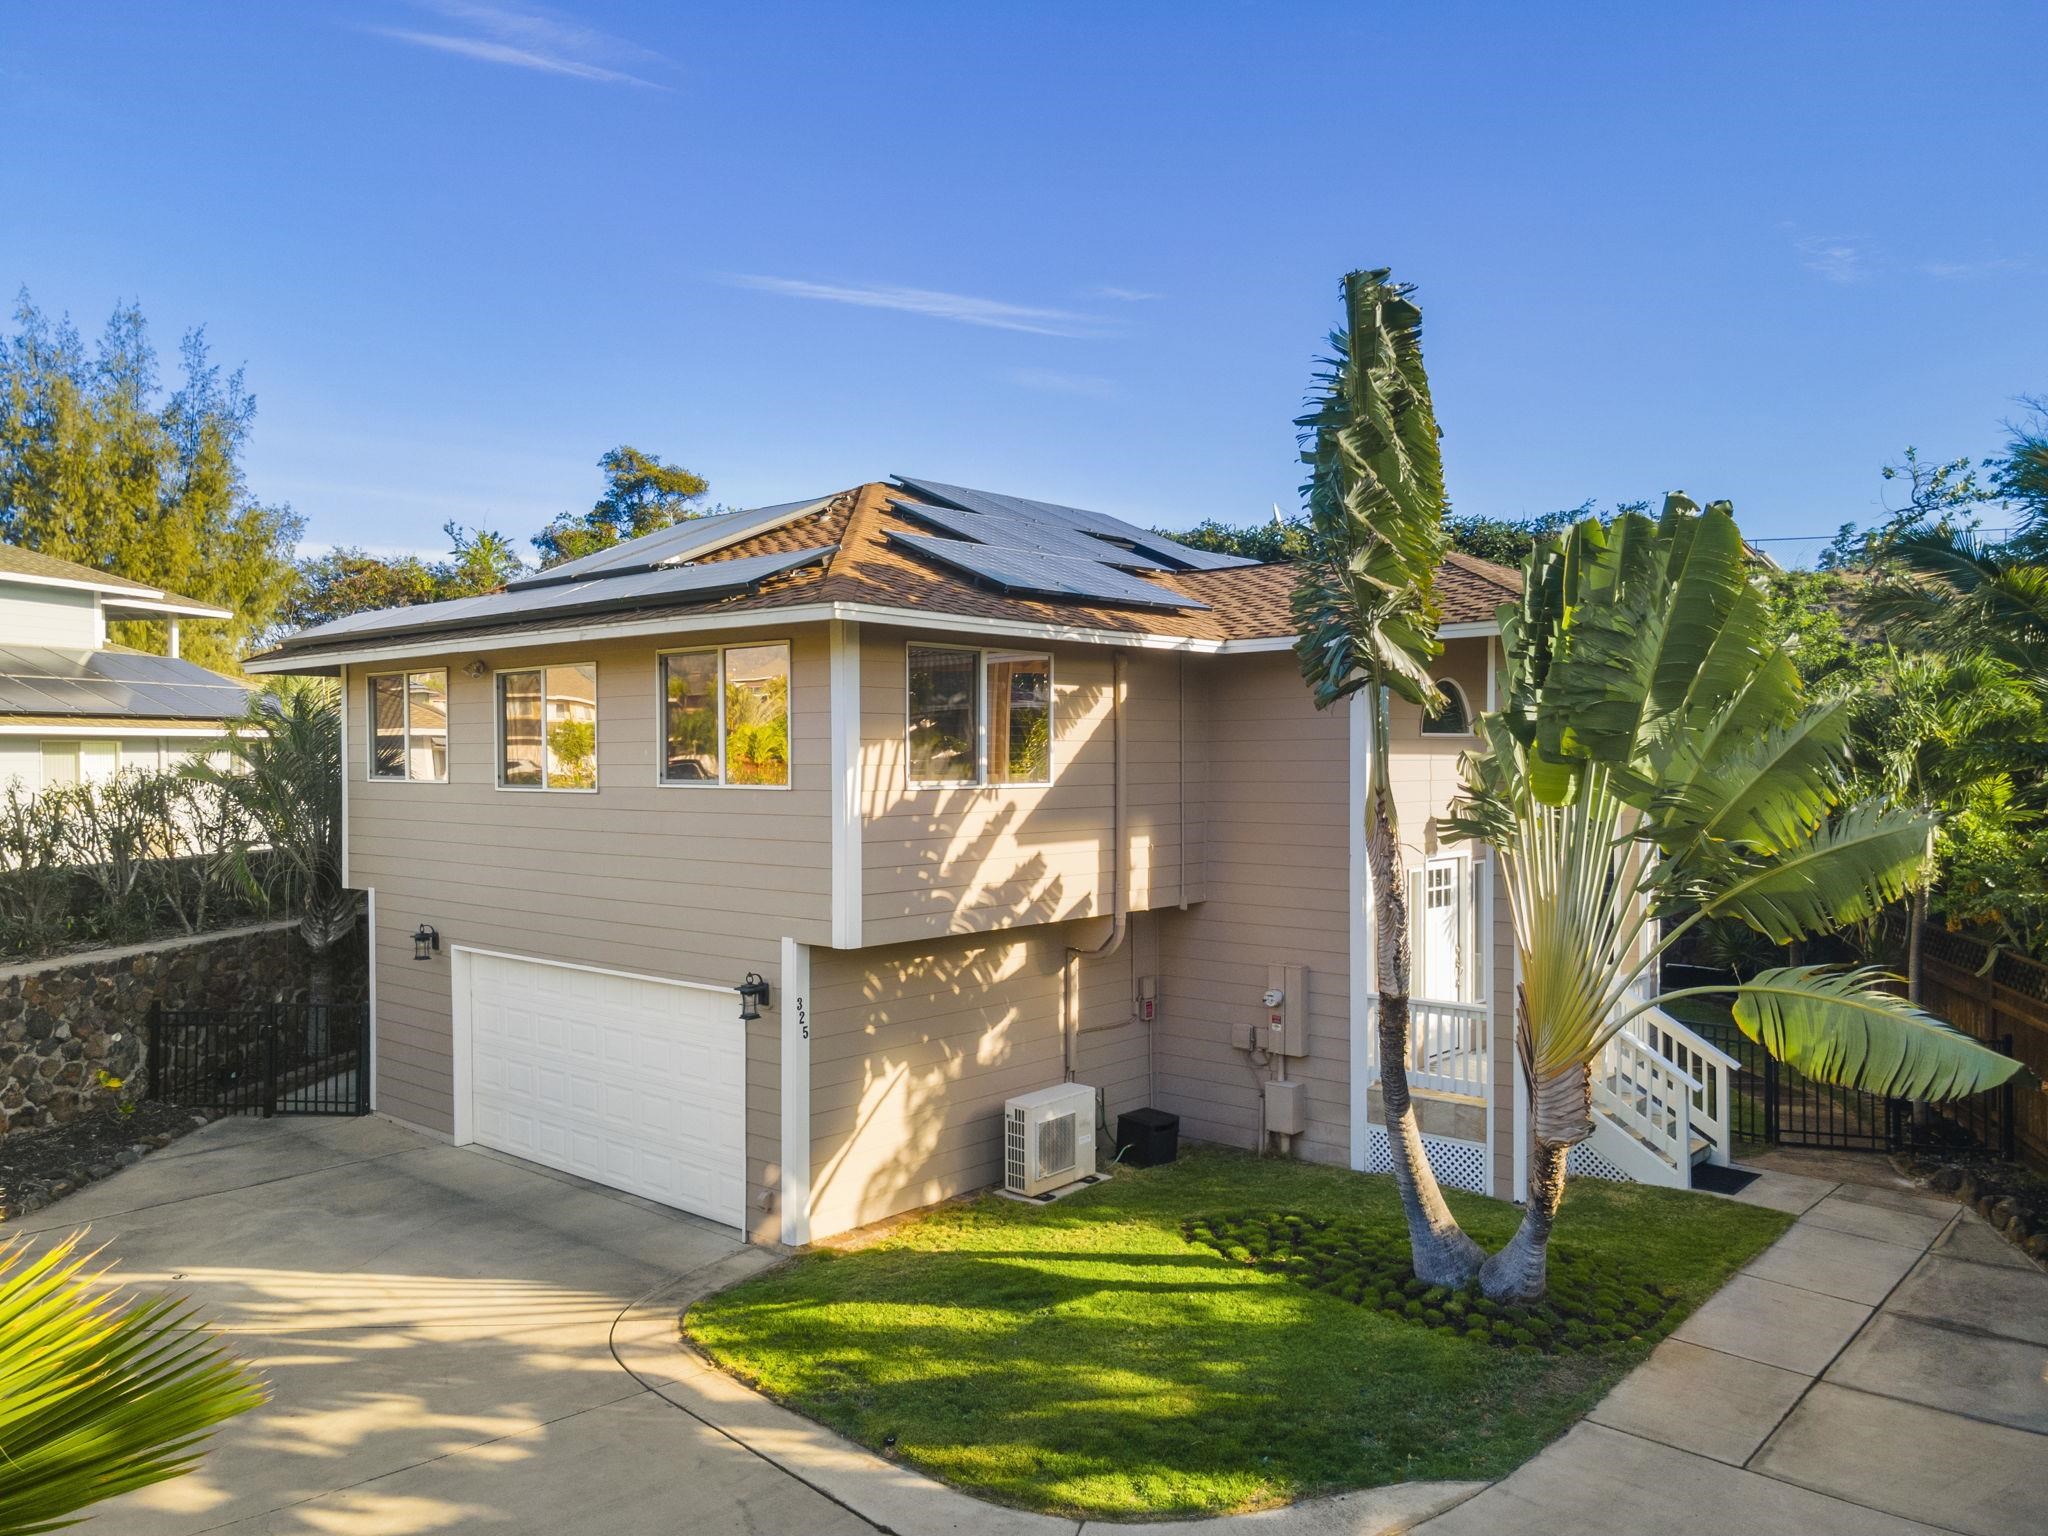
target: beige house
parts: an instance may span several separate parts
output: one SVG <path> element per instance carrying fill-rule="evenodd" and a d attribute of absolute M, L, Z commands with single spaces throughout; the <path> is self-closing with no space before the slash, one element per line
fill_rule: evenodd
<path fill-rule="evenodd" d="M 218 736 L 247 707 L 248 692 L 239 684 L 178 657 L 181 620 L 231 618 L 229 611 L 114 574 L 23 548 L 0 544 L 0 786 L 11 781 L 28 791 L 108 777 L 125 767 L 166 768 Z M 159 655 L 113 644 L 108 639 L 109 620 L 150 619 L 165 621 L 168 654 Z"/>
<path fill-rule="evenodd" d="M 1067 1080 L 1099 1089 L 1104 1123 L 1143 1105 L 1178 1113 L 1183 1135 L 1370 1170 L 1387 1166 L 1374 1089 L 1369 900 L 1361 842 L 1366 713 L 1314 708 L 1291 655 L 1290 570 L 1204 553 L 1096 513 L 905 478 L 801 503 L 692 521 L 475 598 L 352 617 L 299 634 L 249 668 L 339 676 L 346 700 L 347 879 L 371 894 L 376 1109 L 414 1127 L 496 1148 L 793 1244 L 1002 1180 L 1004 1101 Z M 1436 839 L 1471 715 L 1489 704 L 1498 667 L 1495 608 L 1517 592 L 1514 572 L 1454 554 L 1443 569 L 1446 716 L 1396 710 L 1394 752 L 1415 876 L 1418 1025 L 1414 1071 L 1430 1154 L 1449 1183 L 1511 1197 L 1521 1188 L 1524 1115 L 1509 1072 L 1513 946 L 1483 858 Z M 1668 1087 L 1624 1128 L 1642 1073 L 1607 1084 L 1612 1110 L 1581 1162 L 1590 1171 L 1683 1183 L 1710 1097 Z M 1277 987 L 1297 1054 L 1260 1053 Z M 1699 1111 L 1672 1141 L 1672 1091 Z M 765 1004 L 735 989 L 764 980 Z"/>

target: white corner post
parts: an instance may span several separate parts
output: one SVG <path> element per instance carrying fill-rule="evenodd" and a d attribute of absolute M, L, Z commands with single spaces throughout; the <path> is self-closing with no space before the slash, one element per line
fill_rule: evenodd
<path fill-rule="evenodd" d="M 1348 930 L 1350 1074 L 1350 1166 L 1356 1171 L 1364 1171 L 1367 1160 L 1369 1093 L 1376 1055 L 1377 979 L 1376 935 L 1372 919 L 1372 889 L 1365 824 L 1372 744 L 1372 713 L 1366 691 L 1352 694 L 1348 707 Z"/>
<path fill-rule="evenodd" d="M 854 949 L 862 946 L 862 833 L 860 811 L 861 630 L 858 623 L 836 619 L 829 624 L 829 674 L 830 766 L 832 791 L 831 915 L 833 948 Z"/>
<path fill-rule="evenodd" d="M 811 947 L 786 936 L 781 942 L 780 1141 L 779 1238 L 785 1246 L 800 1246 L 810 1241 L 811 1167 Z"/>
<path fill-rule="evenodd" d="M 180 620 L 178 616 L 172 615 L 167 618 L 167 656 L 173 659 L 179 658 L 181 649 L 181 635 Z"/>

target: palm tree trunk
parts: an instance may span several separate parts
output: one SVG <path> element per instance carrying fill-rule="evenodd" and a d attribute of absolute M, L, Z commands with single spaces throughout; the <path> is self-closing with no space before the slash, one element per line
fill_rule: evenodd
<path fill-rule="evenodd" d="M 1405 869 L 1398 840 L 1381 799 L 1377 798 L 1368 844 L 1376 893 L 1379 945 L 1379 1013 L 1377 1029 L 1380 1089 L 1387 1123 L 1392 1173 L 1409 1233 L 1412 1264 L 1417 1277 L 1433 1285 L 1462 1286 L 1477 1272 L 1486 1255 L 1463 1231 L 1445 1203 L 1424 1147 L 1406 1073 L 1411 1033 L 1409 991 L 1411 963 Z"/>
<path fill-rule="evenodd" d="M 1910 902 L 1907 959 L 1907 995 L 1909 1000 L 1918 1006 L 1922 1001 L 1923 975 L 1923 930 L 1927 920 L 1928 887 L 1924 882 L 1916 886 Z"/>
<path fill-rule="evenodd" d="M 1547 1289 L 1547 1256 L 1552 1227 L 1563 1197 L 1569 1150 L 1590 1135 L 1590 1072 L 1583 1063 L 1535 1086 L 1532 1092 L 1532 1149 L 1528 1197 L 1523 1220 L 1510 1243 L 1486 1260 L 1479 1273 L 1482 1292 L 1495 1302 L 1532 1302 L 1542 1299 Z"/>

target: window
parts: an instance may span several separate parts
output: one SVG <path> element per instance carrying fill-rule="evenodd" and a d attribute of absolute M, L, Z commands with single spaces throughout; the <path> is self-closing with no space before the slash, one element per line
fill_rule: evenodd
<path fill-rule="evenodd" d="M 1051 657 L 1038 653 L 911 645 L 908 649 L 908 778 L 912 785 L 930 787 L 985 784 L 1040 785 L 1051 782 L 1053 717 Z"/>
<path fill-rule="evenodd" d="M 595 666 L 591 663 L 505 671 L 497 676 L 500 749 L 499 784 L 505 788 L 591 790 L 597 788 Z"/>
<path fill-rule="evenodd" d="M 661 666 L 665 738 L 661 782 L 785 788 L 789 782 L 789 717 L 790 647 L 780 642 L 684 652 L 663 656 Z"/>
<path fill-rule="evenodd" d="M 438 783 L 447 781 L 447 674 L 443 669 L 408 673 L 372 675 L 368 680 L 370 723 L 370 777 Z"/>
<path fill-rule="evenodd" d="M 1437 686 L 1445 701 L 1443 709 L 1435 716 L 1424 715 L 1421 729 L 1423 734 L 1456 735 L 1468 735 L 1472 733 L 1472 721 L 1466 698 L 1458 684 L 1448 679 L 1436 679 Z"/>

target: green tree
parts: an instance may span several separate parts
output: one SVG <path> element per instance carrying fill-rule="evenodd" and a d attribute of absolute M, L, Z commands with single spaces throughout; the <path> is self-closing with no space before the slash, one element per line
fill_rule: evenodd
<path fill-rule="evenodd" d="M 107 1272 L 85 1273 L 91 1255 L 77 1252 L 82 1233 L 73 1233 L 36 1252 L 26 1237 L 0 1244 L 0 1471 L 0 1536 L 27 1536 L 75 1524 L 77 1514 L 91 1505 L 192 1471 L 207 1437 L 216 1425 L 265 1401 L 264 1386 L 206 1334 L 182 1303 L 168 1298 L 122 1301 L 106 1286 Z"/>
<path fill-rule="evenodd" d="M 0 540 L 155 585 L 233 610 L 232 620 L 192 626 L 182 648 L 191 660 L 232 673 L 249 641 L 270 629 L 291 596 L 296 578 L 290 555 L 304 524 L 287 506 L 259 503 L 247 486 L 241 463 L 256 409 L 240 371 L 225 375 L 211 359 L 202 330 L 187 334 L 180 349 L 181 382 L 165 395 L 143 316 L 134 304 L 117 306 L 98 345 L 89 353 L 69 321 L 51 322 L 23 293 L 15 310 L 16 333 L 0 340 Z M 159 621 L 117 623 L 115 638 L 161 650 Z"/>
<path fill-rule="evenodd" d="M 257 855 L 283 886 L 283 896 L 298 919 L 299 932 L 309 954 L 309 999 L 318 1004 L 333 999 L 333 949 L 356 928 L 361 898 L 341 882 L 342 787 L 340 698 L 332 683 L 305 679 L 256 695 L 246 718 L 205 757 L 192 761 L 183 771 L 197 781 L 212 786 L 241 810 L 253 830 L 231 853 L 237 875 L 252 890 L 260 884 Z"/>
<path fill-rule="evenodd" d="M 623 541 L 651 533 L 706 511 L 692 507 L 709 489 L 707 480 L 685 468 L 666 463 L 627 444 L 606 452 L 598 462 L 606 477 L 605 490 L 588 513 L 560 513 L 532 541 L 540 553 L 543 568 L 598 552 Z"/>
<path fill-rule="evenodd" d="M 1456 1285 L 1468 1280 L 1484 1256 L 1448 1210 L 1426 1156 L 1406 1074 L 1411 1039 L 1409 930 L 1405 866 L 1390 768 L 1389 698 L 1396 696 L 1434 713 L 1444 704 L 1429 669 L 1441 650 L 1435 580 L 1447 543 L 1439 436 L 1421 349 L 1421 315 L 1408 286 L 1383 269 L 1349 273 L 1342 282 L 1344 327 L 1335 332 L 1298 429 L 1309 476 L 1303 488 L 1310 530 L 1292 601 L 1299 666 L 1319 709 L 1358 696 L 1372 720 L 1366 795 L 1367 839 L 1377 926 L 1377 1032 L 1380 1081 L 1395 1180 L 1406 1219 L 1415 1274 L 1431 1284 Z"/>
<path fill-rule="evenodd" d="M 299 562 L 297 589 L 283 617 L 286 628 L 299 629 L 360 612 L 484 594 L 499 589 L 526 570 L 510 538 L 491 530 L 469 530 L 451 520 L 443 530 L 451 545 L 447 558 L 431 562 L 416 555 L 380 556 L 354 546 L 338 547 Z"/>
<path fill-rule="evenodd" d="M 1531 1300 L 1545 1291 L 1549 1237 L 1564 1191 L 1567 1153 L 1591 1133 L 1591 1065 L 1633 1018 L 1676 998 L 1723 992 L 1743 1033 L 1814 1080 L 1901 1097 L 1940 1101 L 1997 1085 L 2019 1068 L 1887 990 L 1876 972 L 1793 965 L 1764 970 L 1733 987 L 1689 988 L 1652 996 L 1659 957 L 1698 924 L 1734 918 L 1780 946 L 1864 920 L 1913 888 L 1934 818 L 1850 785 L 1842 771 L 1849 720 L 1846 700 L 1810 698 L 1784 645 L 1772 639 L 1767 601 L 1726 503 L 1706 509 L 1674 494 L 1659 521 L 1627 513 L 1606 530 L 1590 520 L 1530 557 L 1520 605 L 1502 610 L 1508 658 L 1505 701 L 1477 724 L 1483 747 L 1464 761 L 1465 795 L 1446 824 L 1451 835 L 1484 841 L 1497 856 L 1512 909 L 1519 965 L 1517 1056 L 1529 1087 L 1533 1149 L 1526 1216 L 1511 1242 L 1485 1262 L 1480 1283 L 1497 1300 Z"/>

